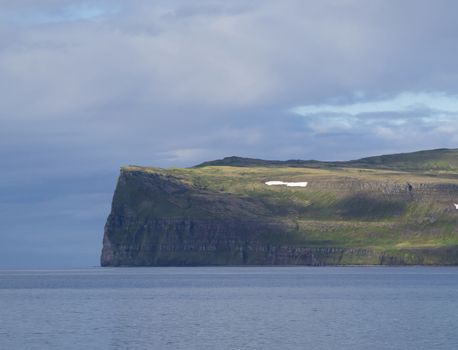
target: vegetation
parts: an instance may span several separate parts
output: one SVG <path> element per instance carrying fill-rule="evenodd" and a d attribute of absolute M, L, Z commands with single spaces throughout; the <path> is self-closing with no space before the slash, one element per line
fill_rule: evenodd
<path fill-rule="evenodd" d="M 335 161 L 333 162 L 325 162 L 313 160 L 292 160 L 282 161 L 235 157 L 227 157 L 221 160 L 210 161 L 198 165 L 195 167 L 218 166 L 257 167 L 301 167 L 324 168 L 344 167 L 357 168 L 384 169 L 407 171 L 440 172 L 454 172 L 457 176 L 458 166 L 458 149 L 436 149 L 409 153 L 375 156 L 344 162 Z"/>

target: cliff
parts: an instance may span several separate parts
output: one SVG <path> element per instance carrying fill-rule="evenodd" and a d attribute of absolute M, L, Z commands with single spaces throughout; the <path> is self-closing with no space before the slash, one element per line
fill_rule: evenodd
<path fill-rule="evenodd" d="M 232 157 L 187 169 L 163 169 L 130 166 L 122 168 L 113 200 L 112 209 L 105 227 L 101 260 L 102 266 L 226 265 L 325 265 L 348 264 L 433 264 L 458 265 L 458 211 L 454 205 L 458 200 L 457 150 L 436 150 L 428 152 L 368 158 L 356 161 L 331 163 L 299 161 L 276 162 L 272 164 L 263 161 Z M 307 182 L 307 187 L 267 186 L 264 182 L 271 181 Z"/>

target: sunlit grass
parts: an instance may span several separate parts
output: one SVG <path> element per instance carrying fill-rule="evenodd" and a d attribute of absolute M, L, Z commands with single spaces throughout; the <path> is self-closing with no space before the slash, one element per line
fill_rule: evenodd
<path fill-rule="evenodd" d="M 439 184 L 458 186 L 458 178 L 443 176 L 444 163 L 437 167 L 443 170 L 432 175 L 424 172 L 410 172 L 397 170 L 338 167 L 325 169 L 315 168 L 211 166 L 196 168 L 173 168 L 169 169 L 129 166 L 122 169 L 127 172 L 141 172 L 163 176 L 182 184 L 193 193 L 198 193 L 202 200 L 215 201 L 212 207 L 204 208 L 193 202 L 170 203 L 170 198 L 157 199 L 140 208 L 145 215 L 152 213 L 159 215 L 192 215 L 202 217 L 206 215 L 227 216 L 245 216 L 262 220 L 276 220 L 285 224 L 289 231 L 281 236 L 269 233 L 262 238 L 267 241 L 299 246 L 367 248 L 388 251 L 445 247 L 458 245 L 458 211 L 452 211 L 453 193 L 441 192 L 427 193 L 427 189 Z M 308 182 L 308 187 L 267 186 L 264 182 L 273 180 L 292 182 Z M 216 198 L 234 198 L 234 201 L 219 202 Z M 407 182 L 413 186 L 412 194 L 407 191 Z"/>

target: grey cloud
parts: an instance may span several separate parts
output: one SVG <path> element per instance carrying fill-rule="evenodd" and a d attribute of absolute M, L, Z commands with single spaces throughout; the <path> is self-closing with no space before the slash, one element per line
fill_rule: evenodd
<path fill-rule="evenodd" d="M 352 93 L 356 89 L 362 89 L 370 92 L 407 90 L 422 87 L 417 78 L 408 81 L 415 86 L 406 86 L 403 81 L 407 74 L 415 74 L 426 65 L 425 56 L 443 61 L 448 59 L 438 54 L 448 48 L 446 42 L 431 42 L 431 49 L 425 50 L 425 26 L 429 28 L 423 2 L 411 7 L 388 5 L 375 1 L 363 7 L 360 2 L 350 1 L 344 6 L 329 2 L 325 5 L 313 3 L 291 2 L 288 6 L 273 2 L 259 6 L 258 10 L 211 16 L 215 10 L 207 11 L 204 18 L 191 17 L 185 21 L 177 21 L 157 14 L 168 13 L 175 6 L 177 12 L 192 12 L 193 7 L 176 4 L 152 6 L 142 16 L 135 12 L 135 17 L 126 9 L 127 17 L 119 24 L 117 17 L 99 23 L 62 26 L 57 33 L 56 28 L 35 28 L 22 39 L 24 47 L 32 47 L 31 51 L 13 52 L 3 56 L 3 65 L 9 74 L 10 86 L 27 87 L 26 94 L 31 102 L 23 114 L 30 115 L 32 109 L 43 116 L 81 113 L 99 106 L 113 103 L 124 96 L 134 96 L 140 101 L 218 105 L 224 106 L 262 104 L 271 101 L 284 104 L 305 102 Z M 158 28 L 154 35 L 135 35 L 127 30 L 128 23 L 154 25 Z M 420 76 L 427 81 L 427 89 L 435 89 L 431 80 L 440 80 L 440 75 L 430 68 Z M 33 46 L 44 41 L 68 46 L 65 50 L 39 49 L 33 50 Z M 406 27 L 394 13 L 401 10 L 408 11 L 412 19 Z M 26 81 L 46 81 L 47 86 L 39 95 L 37 86 L 26 84 Z M 450 28 L 438 26 L 437 35 Z M 202 6 L 196 6 L 194 12 L 201 13 Z M 9 94 L 5 91 L 9 96 L 18 94 L 17 89 Z M 433 10 L 428 16 L 435 18 Z M 216 1 L 211 8 L 218 8 Z"/>

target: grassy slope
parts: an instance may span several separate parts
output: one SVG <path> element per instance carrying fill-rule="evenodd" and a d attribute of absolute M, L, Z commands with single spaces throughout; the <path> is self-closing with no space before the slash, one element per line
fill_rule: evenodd
<path fill-rule="evenodd" d="M 380 168 L 410 171 L 425 171 L 433 173 L 436 172 L 458 172 L 458 149 L 437 149 L 435 150 L 430 150 L 407 153 L 370 157 L 348 162 L 351 166 L 355 166 L 373 168 Z"/>
<path fill-rule="evenodd" d="M 289 226 L 288 233 L 280 236 L 265 236 L 265 240 L 300 246 L 367 248 L 386 251 L 399 251 L 404 249 L 449 247 L 458 245 L 458 212 L 453 207 L 453 194 L 446 190 L 424 195 L 416 195 L 416 189 L 426 186 L 445 185 L 458 186 L 455 170 L 457 164 L 457 150 L 446 150 L 434 155 L 418 152 L 409 160 L 403 155 L 367 158 L 354 163 L 363 164 L 365 168 L 352 168 L 350 162 L 340 169 L 334 166 L 317 168 L 267 166 L 204 166 L 188 169 L 167 169 L 135 167 L 125 167 L 123 171 L 137 171 L 165 175 L 177 180 L 191 190 L 209 199 L 225 195 L 240 198 L 242 203 L 249 203 L 246 210 L 250 215 L 260 218 L 275 218 Z M 309 181 L 309 186 L 305 188 L 270 187 L 263 183 L 269 180 L 298 181 Z M 407 181 L 414 186 L 414 194 L 411 198 L 404 190 Z M 374 164 L 376 168 L 415 169 L 408 172 L 396 170 L 367 169 Z M 190 212 L 197 214 L 200 207 L 194 206 Z M 401 189 L 398 194 L 392 195 L 393 189 Z"/>
<path fill-rule="evenodd" d="M 210 166 L 226 166 L 249 167 L 301 167 L 324 168 L 344 167 L 359 168 L 384 169 L 410 171 L 420 171 L 434 174 L 438 172 L 446 172 L 455 173 L 454 176 L 458 171 L 458 149 L 437 149 L 408 153 L 404 153 L 369 157 L 350 161 L 343 161 L 325 162 L 313 160 L 289 160 L 285 161 L 267 160 L 237 157 L 227 157 L 223 159 L 203 163 L 196 166 L 196 168 Z"/>

